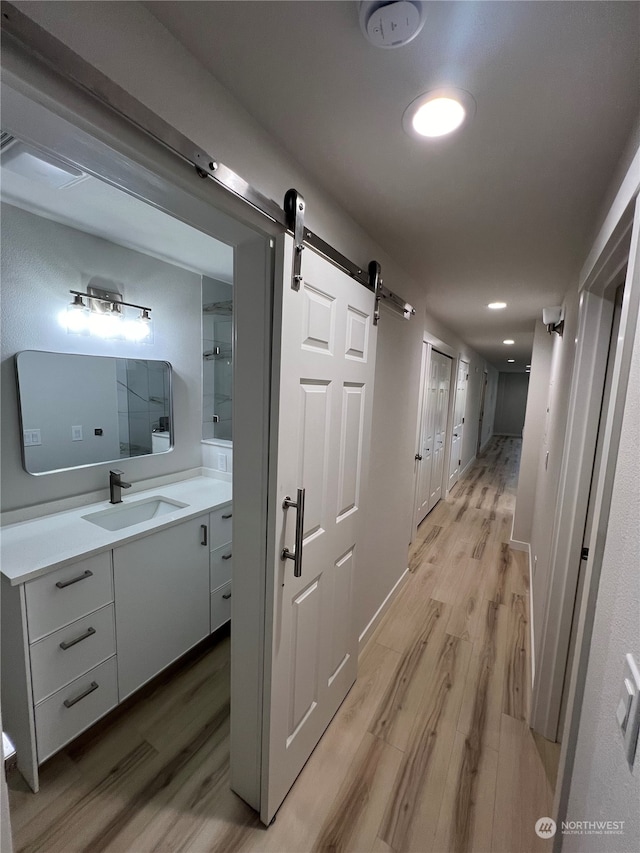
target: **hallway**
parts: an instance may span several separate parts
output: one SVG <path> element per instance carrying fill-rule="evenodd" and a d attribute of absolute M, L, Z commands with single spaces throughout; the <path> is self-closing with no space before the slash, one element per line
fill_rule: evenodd
<path fill-rule="evenodd" d="M 532 737 L 526 722 L 530 691 L 530 652 L 528 574 L 525 555 L 509 549 L 521 441 L 497 436 L 469 472 L 423 522 L 410 552 L 410 576 L 362 654 L 358 679 L 267 832 L 251 810 L 228 790 L 228 697 L 229 639 L 194 657 L 176 673 L 155 682 L 140 699 L 53 758 L 43 769 L 41 793 L 33 797 L 16 775 L 11 778 L 12 815 L 17 851 L 116 851 L 120 853 L 228 851 L 376 851 L 531 853 L 552 848 L 534 834 L 535 820 L 551 813 L 557 746 Z"/>

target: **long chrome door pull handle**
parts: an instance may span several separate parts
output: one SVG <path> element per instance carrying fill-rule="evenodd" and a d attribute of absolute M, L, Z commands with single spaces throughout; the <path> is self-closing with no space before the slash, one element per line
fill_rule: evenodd
<path fill-rule="evenodd" d="M 97 682 L 93 681 L 89 686 L 89 687 L 73 699 L 65 699 L 63 703 L 65 707 L 70 708 L 93 692 L 98 689 L 99 686 Z"/>
<path fill-rule="evenodd" d="M 302 573 L 303 540 L 304 528 L 305 489 L 297 489 L 297 501 L 293 502 L 289 496 L 285 497 L 283 504 L 283 509 L 292 508 L 296 508 L 295 549 L 294 553 L 285 547 L 281 553 L 281 559 L 285 560 L 289 559 L 294 561 L 294 577 L 301 577 Z"/>
<path fill-rule="evenodd" d="M 71 585 L 88 578 L 93 576 L 93 572 L 89 570 L 85 570 L 82 574 L 76 577 L 66 581 L 59 581 L 54 585 L 59 589 L 63 589 Z"/>
<path fill-rule="evenodd" d="M 89 627 L 85 632 L 72 640 L 68 641 L 64 641 L 59 644 L 59 646 L 62 650 L 66 650 L 70 648 L 80 642 L 88 638 L 96 633 L 96 629 Z"/>

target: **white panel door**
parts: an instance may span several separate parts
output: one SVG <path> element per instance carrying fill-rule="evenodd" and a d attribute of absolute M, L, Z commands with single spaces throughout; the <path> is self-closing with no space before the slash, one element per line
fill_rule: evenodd
<path fill-rule="evenodd" d="M 460 359 L 458 366 L 455 394 L 454 412 L 452 430 L 450 464 L 449 471 L 448 490 L 451 490 L 458 480 L 460 473 L 463 431 L 464 427 L 467 385 L 469 364 Z"/>
<path fill-rule="evenodd" d="M 429 344 L 423 343 L 423 367 L 422 374 L 423 378 L 421 402 L 421 408 L 418 450 L 416 454 L 417 473 L 416 494 L 416 526 L 420 524 L 427 514 L 429 509 L 432 464 L 433 460 L 435 405 L 437 394 L 437 366 L 431 357 L 432 350 Z"/>
<path fill-rule="evenodd" d="M 301 290 L 293 291 L 290 280 L 293 240 L 284 237 L 284 281 L 282 289 L 282 332 L 277 435 L 276 492 L 273 516 L 275 542 L 266 617 L 265 687 L 261 819 L 269 823 L 357 676 L 358 635 L 353 615 L 354 575 L 362 546 L 363 503 L 365 499 L 371 423 L 376 336 L 373 320 L 374 294 L 307 248 L 303 255 Z M 294 577 L 294 561 L 282 558 L 282 549 L 295 550 L 298 507 L 283 507 L 284 498 L 297 499 L 297 489 L 305 488 L 301 576 Z"/>
<path fill-rule="evenodd" d="M 428 511 L 430 511 L 442 497 L 445 451 L 446 432 L 449 398 L 451 366 L 452 360 L 448 357 L 432 349 L 431 355 L 433 366 L 432 374 L 434 378 L 435 388 L 432 396 L 433 402 L 433 415 L 434 419 L 432 452 L 433 456 Z"/>

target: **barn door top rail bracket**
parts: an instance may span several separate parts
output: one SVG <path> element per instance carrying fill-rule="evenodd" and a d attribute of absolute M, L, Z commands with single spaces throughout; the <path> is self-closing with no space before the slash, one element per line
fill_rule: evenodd
<path fill-rule="evenodd" d="M 31 56 L 44 63 L 53 73 L 90 96 L 175 154 L 192 165 L 201 178 L 210 179 L 272 221 L 293 234 L 295 243 L 294 264 L 292 284 L 298 290 L 301 280 L 301 254 L 305 243 L 364 286 L 375 291 L 369 274 L 317 235 L 304 226 L 305 201 L 295 189 L 286 193 L 284 207 L 266 196 L 139 101 L 9 2 L 2 0 L 1 7 L 3 36 Z M 380 292 L 376 294 L 377 299 L 391 300 L 397 309 L 405 305 L 407 318 L 414 313 L 413 309 L 385 288 L 380 280 Z"/>
<path fill-rule="evenodd" d="M 381 274 L 381 265 L 375 260 L 370 262 L 368 269 L 370 288 L 375 292 L 375 307 L 373 321 L 374 325 L 378 325 L 380 317 L 380 304 L 382 303 L 391 309 L 394 313 L 402 315 L 404 319 L 410 319 L 416 313 L 414 308 L 400 297 L 384 286 Z"/>

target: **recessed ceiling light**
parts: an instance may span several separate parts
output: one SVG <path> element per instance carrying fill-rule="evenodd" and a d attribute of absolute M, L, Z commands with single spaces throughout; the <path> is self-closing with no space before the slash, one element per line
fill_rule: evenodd
<path fill-rule="evenodd" d="M 516 342 L 514 340 L 510 339 L 505 339 L 504 341 L 503 339 L 503 344 L 508 345 L 512 345 Z"/>
<path fill-rule="evenodd" d="M 450 134 L 462 125 L 464 121 L 470 119 L 475 112 L 475 101 L 469 93 L 463 90 L 451 88 L 444 88 L 431 91 L 421 95 L 413 101 L 405 111 L 403 118 L 403 127 L 409 135 L 419 138 L 437 138 Z"/>
<path fill-rule="evenodd" d="M 488 308 L 494 310 L 498 310 L 503 309 L 507 307 L 507 303 L 503 302 L 492 302 L 487 305 Z"/>
<path fill-rule="evenodd" d="M 527 369 L 530 369 L 531 367 L 530 363 L 529 365 L 528 363 L 526 366 Z"/>
<path fill-rule="evenodd" d="M 507 362 L 510 363 L 514 363 L 515 361 L 515 359 L 508 359 Z"/>

